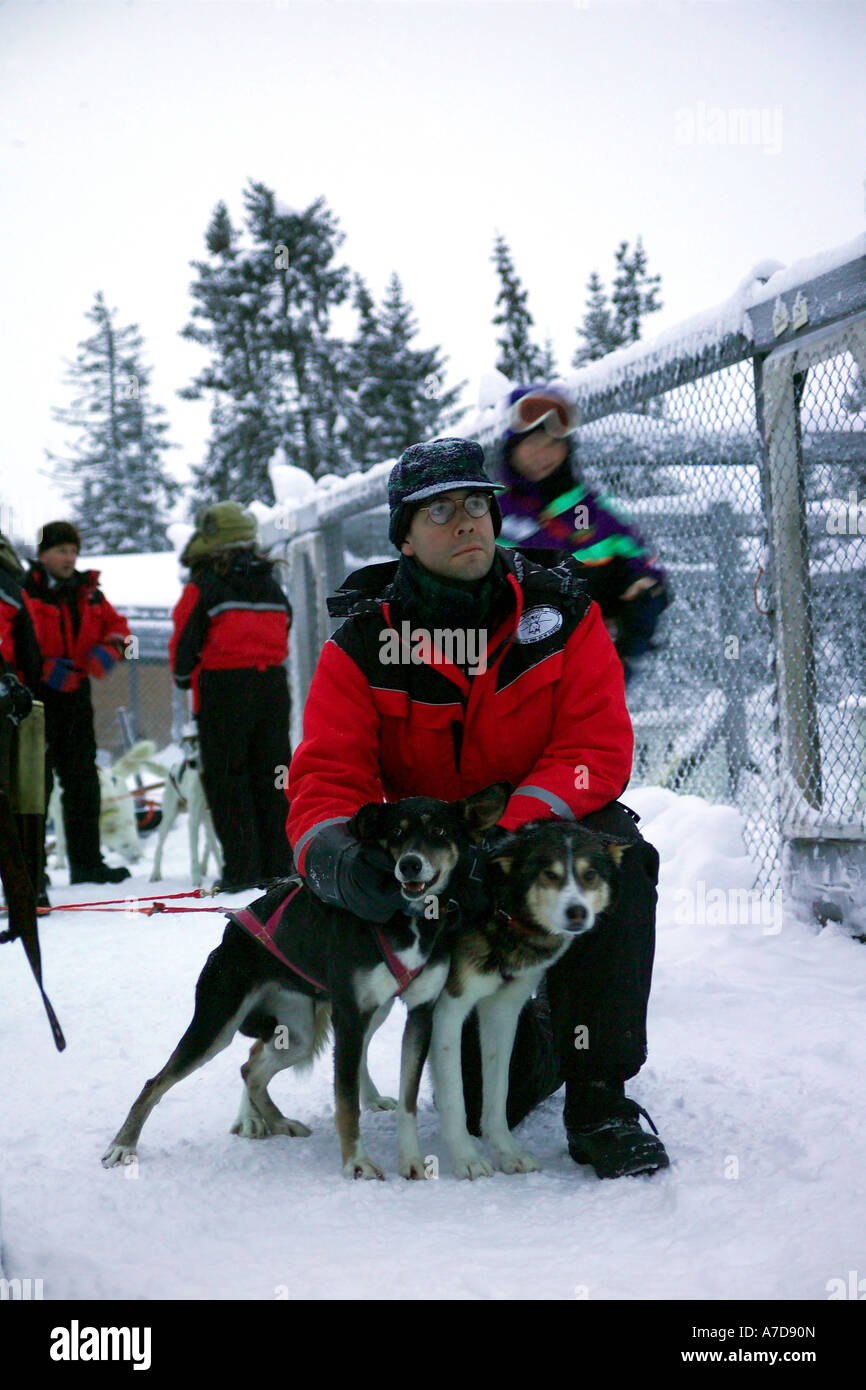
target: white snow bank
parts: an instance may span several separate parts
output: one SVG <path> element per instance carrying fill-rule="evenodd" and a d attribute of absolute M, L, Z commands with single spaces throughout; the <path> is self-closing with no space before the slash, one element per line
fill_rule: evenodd
<path fill-rule="evenodd" d="M 179 564 L 178 555 L 173 551 L 139 554 L 109 555 L 82 555 L 76 565 L 79 570 L 94 569 L 100 571 L 100 585 L 111 604 L 121 612 L 130 607 L 140 607 L 172 609 L 179 599 L 186 572 Z"/>
<path fill-rule="evenodd" d="M 396 1176 L 395 1116 L 383 1112 L 363 1117 L 370 1153 L 385 1163 L 386 1183 L 349 1183 L 340 1176 L 329 1056 L 308 1073 L 282 1073 L 272 1085 L 283 1110 L 313 1125 L 312 1138 L 249 1142 L 230 1135 L 248 1043 L 241 1039 L 166 1096 L 147 1124 L 135 1168 L 103 1171 L 98 1160 L 146 1078 L 162 1065 L 190 1020 L 196 977 L 225 926 L 218 913 L 144 918 L 93 912 L 42 919 L 46 985 L 69 1041 L 67 1053 L 57 1056 L 22 951 L 4 947 L 0 1067 L 4 1082 L 0 1140 L 5 1276 L 43 1278 L 45 1298 L 635 1299 L 826 1299 L 828 1282 L 862 1266 L 862 1233 L 866 1211 L 866 1142 L 857 1090 L 866 1065 L 864 948 L 833 926 L 819 933 L 789 916 L 754 925 L 740 909 L 751 876 L 737 811 L 651 787 L 625 793 L 662 860 L 649 1061 L 627 1089 L 652 1115 L 671 1154 L 672 1169 L 650 1177 L 603 1182 L 568 1158 L 560 1117 L 561 1095 L 544 1103 L 523 1125 L 520 1136 L 545 1165 L 541 1173 L 458 1183 L 450 1172 L 425 1076 L 420 1113 L 422 1152 L 441 1159 L 439 1180 L 410 1185 Z M 403 1011 L 398 1005 L 371 1048 L 371 1069 L 382 1090 L 395 1092 Z M 185 826 L 180 822 L 168 840 L 164 893 L 185 887 Z M 54 886 L 53 901 L 82 901 L 82 890 Z M 154 892 L 144 876 L 121 886 L 126 894 Z M 728 909 L 710 911 L 714 893 Z"/>

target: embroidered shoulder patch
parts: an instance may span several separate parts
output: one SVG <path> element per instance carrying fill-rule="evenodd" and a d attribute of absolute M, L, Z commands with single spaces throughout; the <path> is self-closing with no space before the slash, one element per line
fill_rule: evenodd
<path fill-rule="evenodd" d="M 545 605 L 530 609 L 523 613 L 517 627 L 514 640 L 519 643 L 527 644 L 542 640 L 558 630 L 563 622 L 563 615 L 559 610 L 550 606 Z"/>

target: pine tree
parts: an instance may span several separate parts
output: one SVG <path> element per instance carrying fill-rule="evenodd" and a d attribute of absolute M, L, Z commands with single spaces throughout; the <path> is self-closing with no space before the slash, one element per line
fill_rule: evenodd
<path fill-rule="evenodd" d="M 540 378 L 548 382 L 552 381 L 558 376 L 558 372 L 552 340 L 550 336 L 546 336 L 540 359 Z"/>
<path fill-rule="evenodd" d="M 623 240 L 615 254 L 616 267 L 610 301 L 597 272 L 593 271 L 587 285 L 587 311 L 577 335 L 584 341 L 576 350 L 571 364 L 576 367 L 601 358 L 617 348 L 640 339 L 642 322 L 650 314 L 658 311 L 662 306 L 658 300 L 661 283 L 661 275 L 650 276 L 646 274 L 647 256 L 639 236 L 634 250 L 630 255 L 628 243 Z"/>
<path fill-rule="evenodd" d="M 587 311 L 578 333 L 584 340 L 583 345 L 577 348 L 572 358 L 572 366 L 579 367 L 590 361 L 598 360 L 619 345 L 620 341 L 614 331 L 611 310 L 604 287 L 597 272 L 593 270 L 587 284 Z"/>
<path fill-rule="evenodd" d="M 650 276 L 646 274 L 647 257 L 641 240 L 638 236 L 633 254 L 629 255 L 628 243 L 623 241 L 615 254 L 616 269 L 611 297 L 615 312 L 614 330 L 622 345 L 640 340 L 642 320 L 650 314 L 659 311 L 662 306 L 657 297 L 660 293 L 661 275 Z"/>
<path fill-rule="evenodd" d="M 149 399 L 150 371 L 141 361 L 143 342 L 137 325 L 117 328 L 114 321 L 117 312 L 108 309 L 100 291 L 86 317 L 97 327 L 94 334 L 80 343 L 76 360 L 69 364 L 69 382 L 77 393 L 72 406 L 55 410 L 55 419 L 80 432 L 69 459 L 46 453 L 73 508 L 73 521 L 83 532 L 88 550 L 115 553 L 137 553 L 172 549 L 166 533 L 166 512 L 180 494 L 179 484 L 164 472 L 163 456 L 168 449 L 166 411 Z"/>
<path fill-rule="evenodd" d="M 213 391 L 212 433 L 205 462 L 193 470 L 196 481 L 194 508 L 221 497 L 246 503 L 252 500 L 274 501 L 267 465 L 280 444 L 288 461 L 313 473 L 346 472 L 349 464 L 341 437 L 340 391 L 347 345 L 330 334 L 330 311 L 348 297 L 349 271 L 332 263 L 344 238 L 335 217 L 320 198 L 302 213 L 283 207 L 264 184 L 251 182 L 244 194 L 248 248 L 243 248 L 223 203 L 217 205 L 205 238 L 211 261 L 195 262 L 192 319 L 181 335 L 210 348 L 211 361 L 180 394 L 191 400 Z"/>
<path fill-rule="evenodd" d="M 545 378 L 545 370 L 549 357 L 531 342 L 530 333 L 534 321 L 527 307 L 528 294 L 517 275 L 511 254 L 504 237 L 499 233 L 495 240 L 492 258 L 500 278 L 500 289 L 495 303 L 502 308 L 494 315 L 493 323 L 503 329 L 502 336 L 496 339 L 500 353 L 495 367 L 515 384 L 528 384 Z"/>
<path fill-rule="evenodd" d="M 438 348 L 422 350 L 410 346 L 419 332 L 411 304 L 406 300 L 397 273 L 391 275 L 381 308 L 378 312 L 364 281 L 357 277 L 354 304 L 359 316 L 358 332 L 350 350 L 346 396 L 351 416 L 349 430 L 355 466 L 368 466 L 388 458 L 397 458 L 409 445 L 448 429 L 461 417 L 455 406 L 465 382 L 449 390 L 443 387 L 445 360 Z"/>

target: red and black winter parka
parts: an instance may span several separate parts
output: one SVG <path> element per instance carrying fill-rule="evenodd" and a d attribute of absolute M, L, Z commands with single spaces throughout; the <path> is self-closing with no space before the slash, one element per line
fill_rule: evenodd
<path fill-rule="evenodd" d="M 36 636 L 32 617 L 20 578 L 0 565 L 0 672 L 9 668 L 36 695 L 42 676 L 42 659 Z"/>
<path fill-rule="evenodd" d="M 74 571 L 72 578 L 63 585 L 51 584 L 49 575 L 40 561 L 32 562 L 24 584 L 24 588 L 43 660 L 43 679 L 57 689 L 67 693 L 77 690 L 88 676 L 104 678 L 124 656 L 125 642 L 131 636 L 127 620 L 115 610 L 99 587 L 100 571 Z M 65 664 L 62 685 L 57 679 L 58 663 Z M 74 584 L 74 590 L 69 601 L 60 595 Z"/>
<path fill-rule="evenodd" d="M 347 618 L 322 650 L 306 702 L 302 740 L 293 757 L 289 774 L 287 830 L 300 871 L 309 840 L 326 824 L 348 819 L 365 803 L 422 795 L 452 802 L 504 779 L 515 788 L 500 823 L 507 830 L 541 817 L 582 817 L 621 796 L 630 776 L 634 737 L 625 702 L 623 671 L 597 604 L 589 598 L 579 578 L 580 566 L 568 557 L 554 567 L 540 565 L 515 550 L 503 553 L 514 608 L 488 641 L 486 659 L 470 679 L 458 666 L 436 659 L 393 660 L 389 632 L 408 635 L 394 580 L 397 562 L 369 566 L 349 577 L 328 607 L 333 615 Z M 412 650 L 423 657 L 422 646 L 413 642 Z"/>
<path fill-rule="evenodd" d="M 173 612 L 173 632 L 168 649 L 175 683 L 181 689 L 192 689 L 194 713 L 199 709 L 199 678 L 202 670 L 255 669 L 262 670 L 285 663 L 288 652 L 288 634 L 293 616 L 290 602 L 272 574 L 272 562 L 244 548 L 232 554 L 228 568 L 216 567 L 212 558 L 197 564 Z"/>

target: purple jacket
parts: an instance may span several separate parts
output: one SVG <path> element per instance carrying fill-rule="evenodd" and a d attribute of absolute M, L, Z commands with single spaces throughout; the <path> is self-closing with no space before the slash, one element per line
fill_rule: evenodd
<path fill-rule="evenodd" d="M 499 480 L 508 484 L 508 490 L 497 495 L 504 522 L 498 543 L 510 547 L 549 549 L 568 552 L 582 564 L 591 567 L 612 566 L 616 573 L 615 588 L 621 583 L 616 598 L 637 579 L 646 576 L 664 582 L 666 575 L 650 547 L 637 529 L 618 516 L 607 498 L 584 483 L 574 481 L 567 459 L 555 473 L 540 483 L 533 483 L 519 474 L 506 462 L 500 463 Z M 607 589 L 614 578 L 613 573 L 605 573 L 603 587 Z"/>

